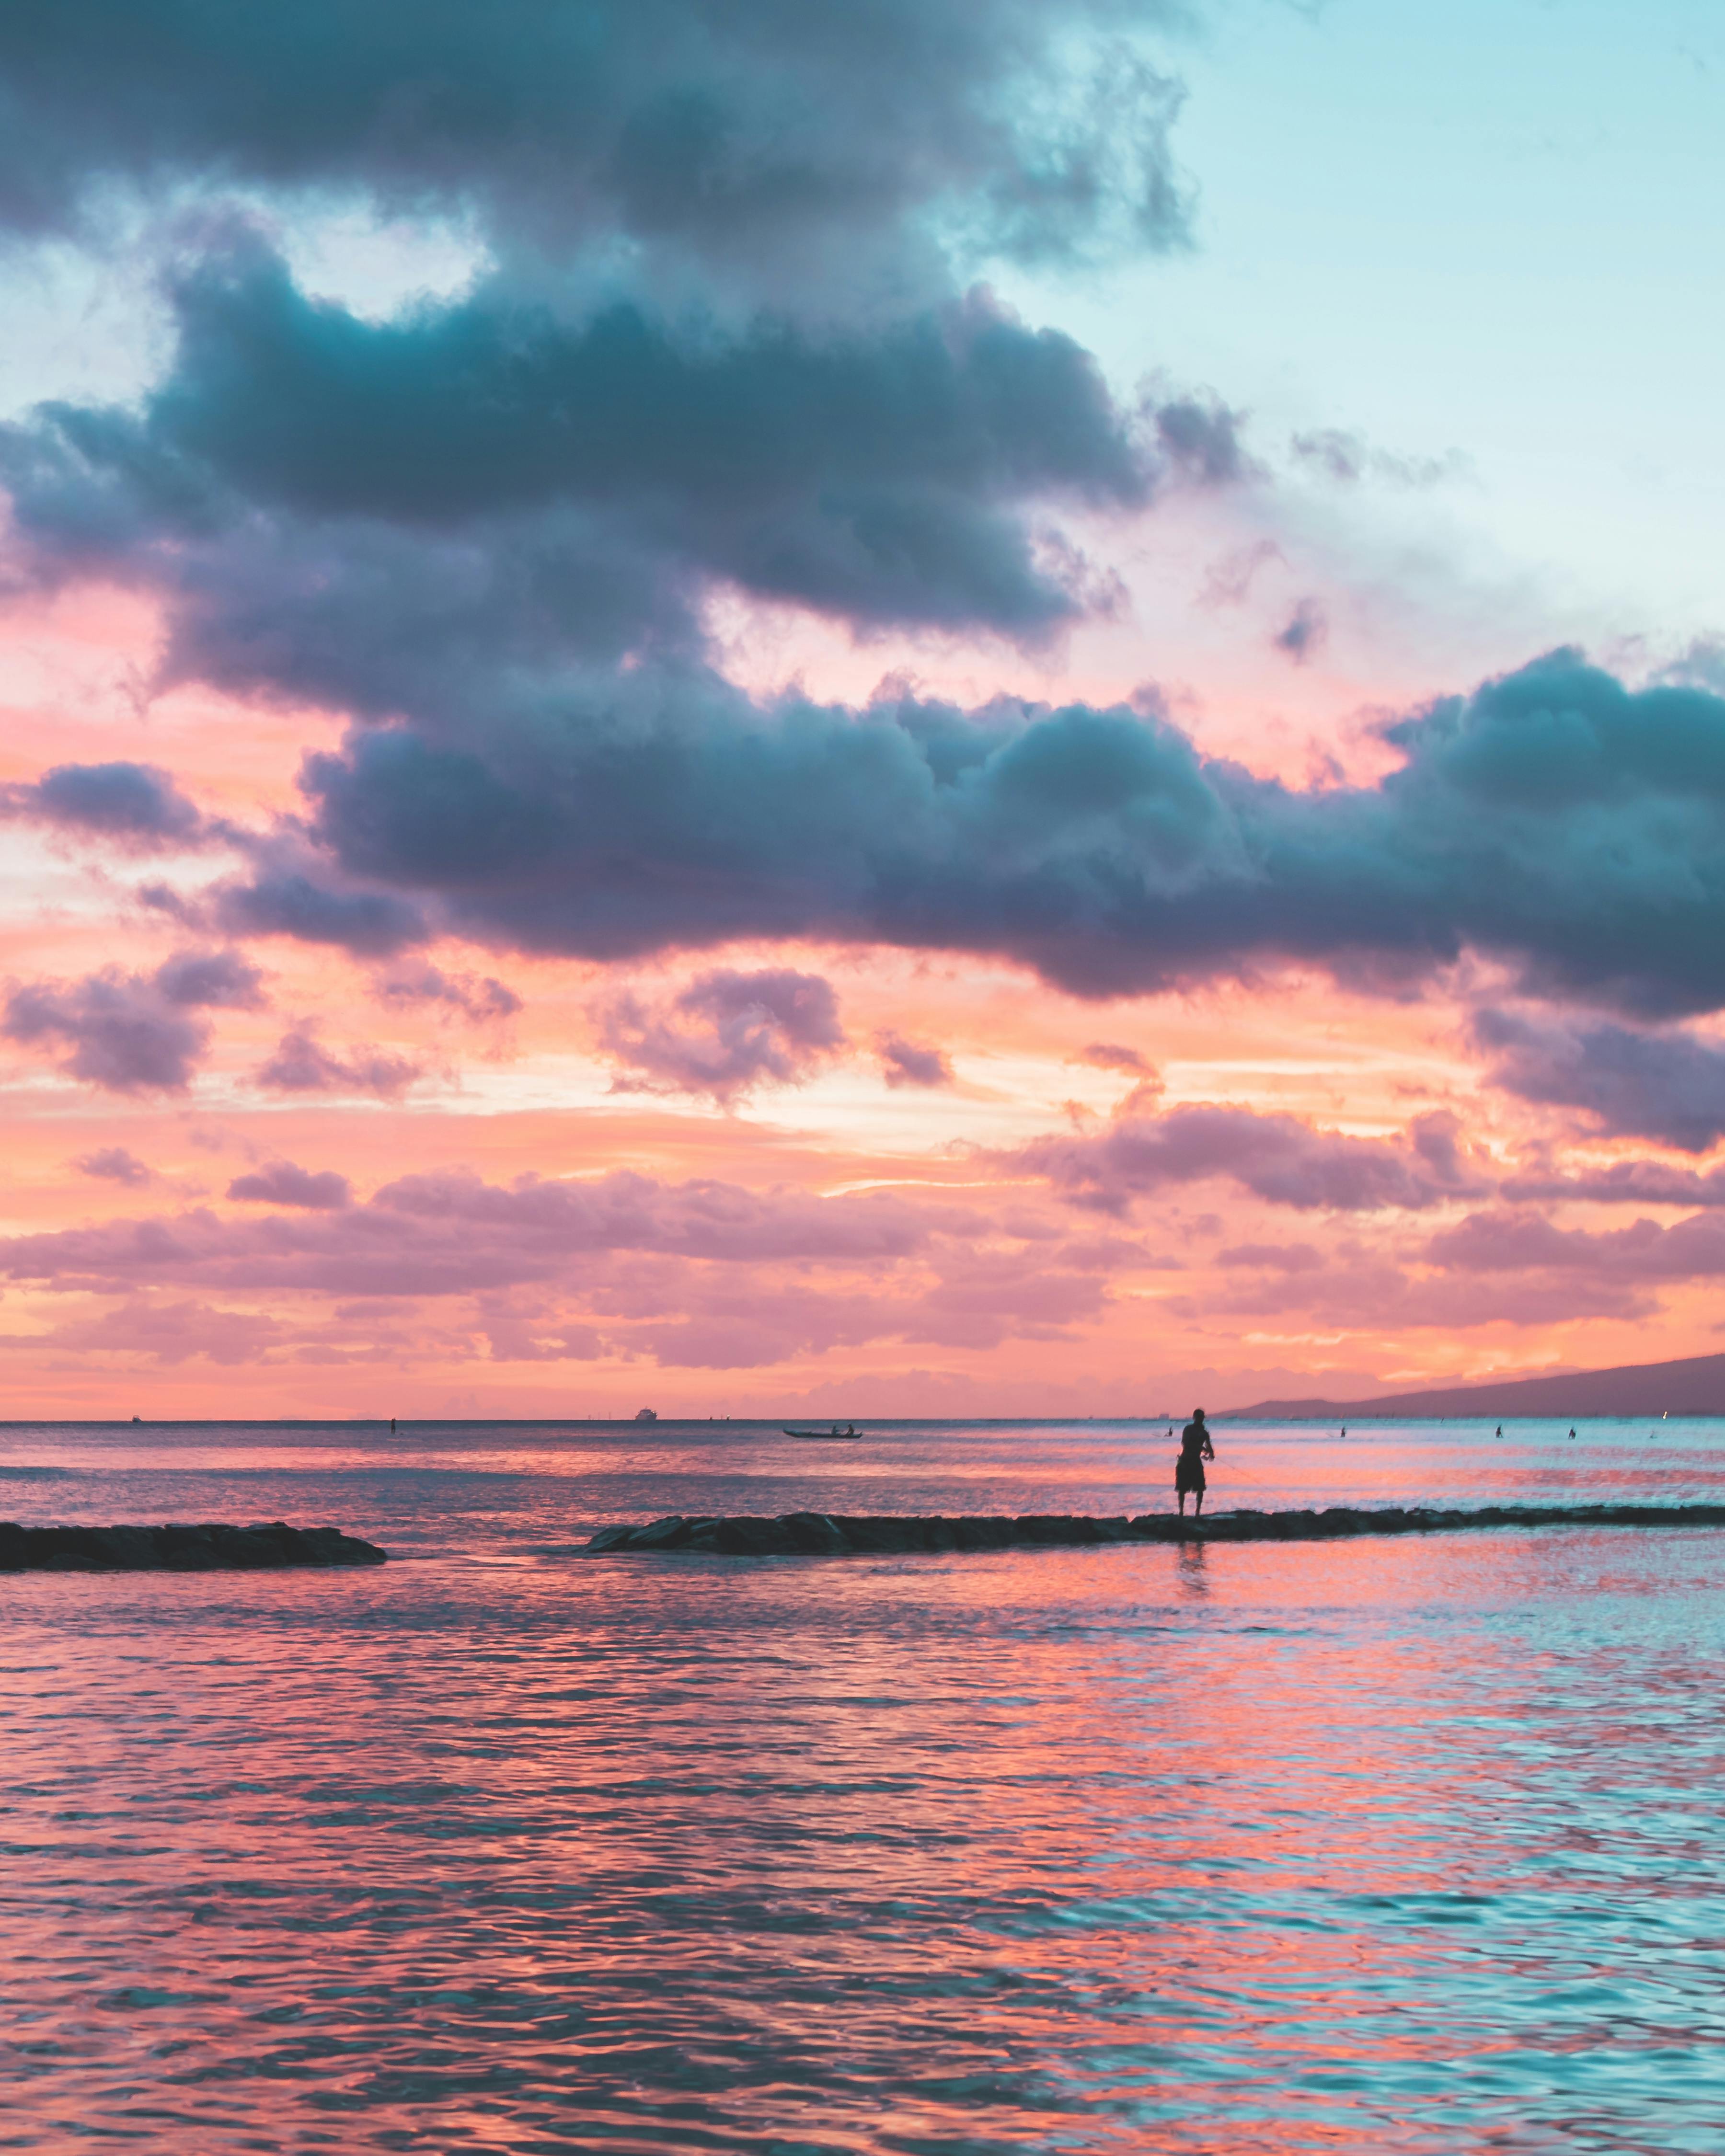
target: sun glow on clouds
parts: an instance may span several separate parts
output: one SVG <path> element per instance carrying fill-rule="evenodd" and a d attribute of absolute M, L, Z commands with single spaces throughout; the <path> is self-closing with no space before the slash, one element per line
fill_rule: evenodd
<path fill-rule="evenodd" d="M 40 52 L 0 38 L 36 131 L 0 155 L 13 336 L 0 382 L 0 1109 L 7 1125 L 0 1330 L 18 1413 L 617 1411 L 1133 1412 L 1199 1386 L 1214 1399 L 1708 1350 L 1724 1250 L 1724 707 L 1701 619 L 1613 651 L 1622 678 L 1550 647 L 1637 624 L 1503 542 L 1469 443 L 1411 450 L 1328 413 L 1254 417 L 1263 352 L 1182 347 L 1158 303 L 1194 215 L 1172 150 L 1163 10 L 972 0 L 880 9 L 865 51 L 832 18 L 708 15 L 655 0 L 616 15 L 612 73 L 570 77 L 551 10 L 521 10 L 438 65 L 486 86 L 470 105 L 413 95 L 430 33 L 417 9 L 386 4 L 336 105 L 296 101 L 347 32 L 318 6 L 283 21 L 303 69 L 273 71 L 225 18 L 152 104 L 88 36 L 61 56 L 56 98 L 28 101 Z M 1082 56 L 1125 23 L 1155 63 L 1099 100 Z M 223 69 L 254 71 L 254 137 L 235 137 Z M 720 126 L 691 136 L 680 95 L 702 68 Z"/>

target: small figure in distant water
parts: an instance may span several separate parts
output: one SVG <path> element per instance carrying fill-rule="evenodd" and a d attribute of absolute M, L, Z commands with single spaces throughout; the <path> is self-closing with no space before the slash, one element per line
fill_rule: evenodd
<path fill-rule="evenodd" d="M 1568 1434 L 1569 1439 L 1574 1440 L 1577 1435 L 1575 1428 L 1572 1425 L 1569 1430 Z"/>
<path fill-rule="evenodd" d="M 1497 1427 L 1495 1435 L 1500 1439 L 1502 1435 L 1502 1427 L 1501 1422 Z"/>
<path fill-rule="evenodd" d="M 396 1434 L 397 1427 L 397 1419 L 392 1416 L 390 1419 L 390 1431 L 392 1435 Z"/>
<path fill-rule="evenodd" d="M 1194 1501 L 1194 1517 L 1200 1517 L 1207 1483 L 1203 1465 L 1215 1459 L 1214 1446 L 1204 1420 L 1204 1411 L 1201 1407 L 1194 1410 L 1193 1418 L 1182 1432 L 1175 1480 L 1179 1515 L 1184 1517 L 1187 1495 L 1191 1493 Z"/>
<path fill-rule="evenodd" d="M 1346 1424 L 1341 1426 L 1339 1434 L 1341 1438 L 1345 1439 L 1347 1433 Z"/>

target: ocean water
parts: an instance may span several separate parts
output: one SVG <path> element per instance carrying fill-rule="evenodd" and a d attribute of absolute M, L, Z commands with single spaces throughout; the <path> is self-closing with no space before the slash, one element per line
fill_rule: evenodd
<path fill-rule="evenodd" d="M 568 2151 L 1008 2156 L 1008 2152 L 1704 2152 L 1725 2147 L 1725 1534 L 1712 1531 L 1553 1530 L 1311 1545 L 1137 1547 L 892 1559 L 583 1559 L 593 1525 L 680 1511 L 1132 1512 L 1170 1502 L 1166 1424 L 892 1424 L 844 1448 L 803 1445 L 757 1424 L 567 1425 L 0 1428 L 0 1515 L 28 1522 L 280 1517 L 367 1534 L 397 1561 L 355 1573 L 0 1577 L 0 2149 Z M 1211 1505 L 1725 1497 L 1725 1423 L 1548 1424 L 1219 1428 Z"/>

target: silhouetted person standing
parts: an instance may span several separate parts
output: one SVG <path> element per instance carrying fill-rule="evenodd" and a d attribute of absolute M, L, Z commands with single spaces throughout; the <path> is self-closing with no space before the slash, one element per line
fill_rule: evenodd
<path fill-rule="evenodd" d="M 1201 1516 L 1206 1483 L 1204 1463 L 1214 1460 L 1214 1450 L 1204 1419 L 1204 1411 L 1200 1408 L 1194 1410 L 1192 1419 L 1183 1430 L 1175 1480 L 1179 1515 L 1184 1517 L 1187 1495 L 1192 1494 L 1194 1500 L 1194 1517 Z"/>

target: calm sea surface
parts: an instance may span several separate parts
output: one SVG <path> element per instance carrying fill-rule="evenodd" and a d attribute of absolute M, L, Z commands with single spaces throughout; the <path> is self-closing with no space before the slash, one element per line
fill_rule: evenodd
<path fill-rule="evenodd" d="M 1706 1530 L 1507 1532 L 1318 1546 L 1132 1547 L 883 1560 L 581 1559 L 593 1525 L 680 1511 L 1132 1512 L 1171 1503 L 1166 1424 L 899 1424 L 843 1449 L 797 1443 L 762 1425 L 475 1424 L 0 1428 L 0 1514 L 28 1522 L 283 1518 L 370 1536 L 398 1561 L 359 1573 L 0 1578 L 0 2149 L 518 2152 L 1007 2152 L 1689 2151 L 1725 2148 L 1725 1534 Z M 1725 1498 L 1725 1423 L 1480 1425 L 1363 1424 L 1325 1430 L 1221 1425 L 1211 1504 Z"/>

